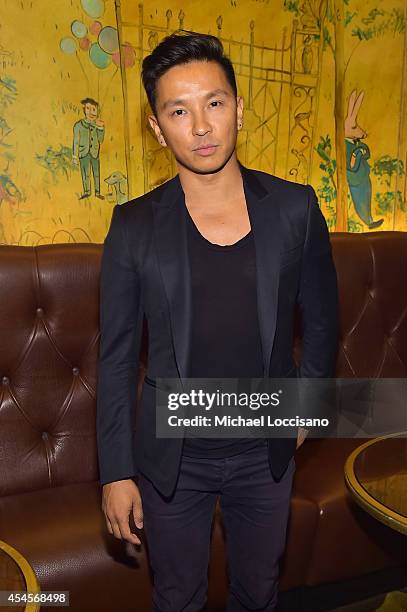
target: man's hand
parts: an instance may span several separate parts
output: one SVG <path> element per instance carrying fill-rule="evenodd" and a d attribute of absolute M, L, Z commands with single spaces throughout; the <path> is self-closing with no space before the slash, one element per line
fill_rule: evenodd
<path fill-rule="evenodd" d="M 129 520 L 130 513 L 132 512 L 136 528 L 143 529 L 143 513 L 141 497 L 138 487 L 132 479 L 124 479 L 103 485 L 103 490 L 102 509 L 105 515 L 108 531 L 119 539 L 124 539 L 131 543 L 137 544 L 141 544 L 140 540 L 135 534 L 130 531 Z"/>
<path fill-rule="evenodd" d="M 305 429 L 306 428 L 299 427 L 298 430 L 297 440 L 297 444 L 296 449 L 297 449 L 301 446 L 305 439 L 307 435 L 309 430 Z"/>

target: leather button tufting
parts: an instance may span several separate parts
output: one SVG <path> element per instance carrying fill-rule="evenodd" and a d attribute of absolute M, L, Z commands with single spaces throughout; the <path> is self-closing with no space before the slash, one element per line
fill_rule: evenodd
<path fill-rule="evenodd" d="M 77 367 L 73 367 L 73 373 L 74 375 L 78 375 L 79 373 L 79 368 Z"/>
<path fill-rule="evenodd" d="M 9 378 L 7 376 L 3 376 L 2 379 L 2 383 L 3 385 L 7 385 L 9 382 Z"/>

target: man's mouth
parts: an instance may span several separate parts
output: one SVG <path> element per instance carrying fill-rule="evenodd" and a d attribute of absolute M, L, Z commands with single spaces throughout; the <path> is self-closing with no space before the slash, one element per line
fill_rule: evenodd
<path fill-rule="evenodd" d="M 195 149 L 193 151 L 202 156 L 211 154 L 211 153 L 215 151 L 218 146 L 219 145 L 213 144 L 204 144 L 206 145 L 201 145 Z"/>

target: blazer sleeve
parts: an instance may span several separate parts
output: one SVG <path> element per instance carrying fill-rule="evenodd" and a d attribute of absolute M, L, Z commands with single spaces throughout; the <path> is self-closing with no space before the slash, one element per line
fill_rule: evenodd
<path fill-rule="evenodd" d="M 328 419 L 328 425 L 311 427 L 311 436 L 328 437 L 334 431 L 337 418 L 336 401 L 335 369 L 338 340 L 338 293 L 337 278 L 327 224 L 318 204 L 316 193 L 311 185 L 307 185 L 309 195 L 306 233 L 301 268 L 299 292 L 297 298 L 301 312 L 302 336 L 302 348 L 301 361 L 298 373 L 299 378 L 301 411 L 303 416 Z M 329 380 L 312 381 L 313 378 L 331 379 Z M 302 428 L 306 432 L 310 431 Z"/>
<path fill-rule="evenodd" d="M 122 207 L 117 204 L 114 208 L 108 233 L 105 239 L 101 263 L 100 286 L 100 349 L 98 362 L 96 424 L 100 484 L 134 477 L 137 473 L 134 458 L 134 436 L 138 370 L 143 318 L 140 295 L 140 281 L 135 263 L 132 259 L 126 238 Z"/>
<path fill-rule="evenodd" d="M 327 224 L 318 204 L 316 193 L 311 185 L 306 185 L 309 193 L 308 202 L 307 225 L 301 268 L 299 292 L 297 299 L 301 311 L 302 325 L 302 353 L 299 371 L 301 377 L 334 377 L 338 336 L 338 297 L 337 278 Z"/>

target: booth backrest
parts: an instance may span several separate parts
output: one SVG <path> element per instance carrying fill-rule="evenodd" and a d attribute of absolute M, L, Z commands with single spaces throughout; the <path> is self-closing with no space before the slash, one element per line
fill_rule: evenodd
<path fill-rule="evenodd" d="M 340 334 L 336 370 L 336 376 L 340 378 L 353 377 L 382 378 L 407 376 L 407 232 L 396 232 L 385 231 L 366 233 L 332 233 L 331 240 L 338 279 L 340 311 Z"/>
<path fill-rule="evenodd" d="M 59 244 L 34 247 L 0 246 L 0 496 L 76 482 L 95 480 L 98 476 L 95 424 L 97 362 L 99 338 L 99 278 L 102 244 Z M 340 339 L 336 373 L 338 377 L 407 377 L 407 232 L 373 232 L 368 234 L 333 233 L 331 238 L 340 291 Z M 141 364 L 143 370 L 146 362 L 148 331 L 145 327 Z M 296 335 L 296 347 L 300 346 L 300 338 Z"/>

